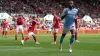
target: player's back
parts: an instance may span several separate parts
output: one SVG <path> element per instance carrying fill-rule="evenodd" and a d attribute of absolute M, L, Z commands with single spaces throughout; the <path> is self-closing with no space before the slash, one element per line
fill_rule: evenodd
<path fill-rule="evenodd" d="M 37 22 L 34 20 L 32 20 L 31 23 L 32 28 L 35 29 L 35 27 Z"/>
<path fill-rule="evenodd" d="M 58 17 L 57 15 L 54 15 L 54 19 L 53 20 L 54 24 L 53 27 L 58 28 L 59 28 L 59 24 Z"/>
<path fill-rule="evenodd" d="M 68 14 L 65 16 L 65 20 L 64 27 L 70 27 L 74 22 L 75 17 L 77 14 L 78 10 L 75 8 L 71 9 L 67 8 L 63 9 L 66 11 L 64 12 Z"/>
<path fill-rule="evenodd" d="M 8 24 L 8 22 L 7 21 L 3 21 L 2 25 L 3 23 L 3 28 L 7 28 Z"/>
<path fill-rule="evenodd" d="M 79 17 L 77 16 L 76 15 L 75 20 L 74 18 L 76 29 L 78 26 L 78 21 Z"/>
<path fill-rule="evenodd" d="M 22 18 L 18 18 L 17 21 L 17 25 L 22 25 L 24 21 L 24 19 Z"/>
<path fill-rule="evenodd" d="M 30 32 L 34 31 L 34 29 L 31 25 L 30 27 L 29 25 L 28 32 Z"/>
<path fill-rule="evenodd" d="M 28 29 L 28 31 L 32 31 L 30 32 L 34 31 L 36 23 L 36 21 L 34 20 L 32 20 Z"/>
<path fill-rule="evenodd" d="M 36 25 L 36 21 L 34 20 L 33 19 L 31 23 L 33 27 Z"/>

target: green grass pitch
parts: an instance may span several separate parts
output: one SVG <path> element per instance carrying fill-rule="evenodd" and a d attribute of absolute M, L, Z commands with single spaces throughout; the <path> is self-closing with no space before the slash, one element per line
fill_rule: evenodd
<path fill-rule="evenodd" d="M 76 43 L 78 42 L 74 42 L 73 45 L 73 52 L 71 53 L 68 52 L 68 48 L 69 40 L 70 35 L 67 35 L 64 40 L 63 45 L 63 50 L 61 53 L 58 48 L 59 45 L 60 35 L 58 35 L 57 42 L 57 44 L 56 45 L 52 45 L 51 43 L 53 40 L 53 36 L 49 34 L 39 34 L 41 35 L 36 35 L 38 40 L 40 43 L 39 45 L 34 44 L 33 38 L 30 38 L 26 43 L 25 41 L 25 45 L 22 45 L 21 42 L 21 36 L 19 36 L 18 42 L 15 43 L 14 38 L 14 34 L 13 36 L 9 35 L 8 38 L 4 38 L 3 40 L 1 36 L 0 41 L 0 56 L 100 56 L 100 34 L 80 34 L 78 39 L 79 39 L 80 42 Z"/>

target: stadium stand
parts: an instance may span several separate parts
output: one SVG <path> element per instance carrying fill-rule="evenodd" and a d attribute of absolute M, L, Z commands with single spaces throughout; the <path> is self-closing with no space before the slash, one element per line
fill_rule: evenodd
<path fill-rule="evenodd" d="M 53 12 L 52 11 L 52 10 L 56 10 L 58 13 L 58 15 L 60 15 L 62 11 L 66 6 L 67 8 L 67 2 L 70 0 L 0 0 L 0 12 L 6 12 L 10 14 L 13 13 L 17 13 L 18 15 L 18 13 L 33 14 L 45 14 Z M 75 6 L 81 11 L 79 13 L 81 17 L 85 15 L 87 13 L 89 13 L 92 18 L 95 23 L 96 21 L 96 24 L 94 25 L 86 25 L 83 23 L 82 23 L 79 25 L 81 29 L 83 27 L 84 28 L 85 26 L 87 30 L 87 28 L 97 29 L 95 28 L 99 29 L 100 23 L 99 24 L 100 20 L 100 1 L 98 0 L 87 0 L 89 1 L 85 0 L 75 0 L 75 4 L 76 2 Z M 41 28 L 45 29 L 46 28 L 46 24 L 42 24 L 40 28 L 38 27 L 39 29 L 43 29 Z M 79 21 L 81 22 L 81 18 Z M 40 21 L 43 22 L 43 20 Z"/>

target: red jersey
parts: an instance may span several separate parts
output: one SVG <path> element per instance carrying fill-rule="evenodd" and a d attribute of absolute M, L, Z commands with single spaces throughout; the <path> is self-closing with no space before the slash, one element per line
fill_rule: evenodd
<path fill-rule="evenodd" d="M 75 27 L 78 28 L 78 21 L 79 17 L 77 15 L 75 19 L 74 18 L 75 22 Z"/>
<path fill-rule="evenodd" d="M 33 32 L 35 28 L 36 22 L 37 21 L 33 20 L 32 21 L 28 30 L 29 31 Z"/>
<path fill-rule="evenodd" d="M 8 28 L 8 22 L 7 21 L 3 21 L 2 24 L 3 28 Z"/>
<path fill-rule="evenodd" d="M 58 16 L 54 15 L 53 22 L 54 23 L 53 26 L 55 28 L 59 28 L 59 23 Z"/>
<path fill-rule="evenodd" d="M 17 25 L 23 25 L 24 21 L 24 19 L 22 18 L 18 18 L 17 21 Z"/>

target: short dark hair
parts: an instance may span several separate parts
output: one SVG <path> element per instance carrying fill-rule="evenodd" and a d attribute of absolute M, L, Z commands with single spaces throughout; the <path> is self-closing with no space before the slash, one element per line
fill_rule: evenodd
<path fill-rule="evenodd" d="M 33 16 L 32 15 L 32 19 L 35 19 L 37 17 Z"/>
<path fill-rule="evenodd" d="M 17 16 L 21 16 L 23 15 L 19 15 Z"/>
<path fill-rule="evenodd" d="M 73 3 L 74 5 L 74 1 L 72 0 L 71 0 L 67 3 Z"/>

